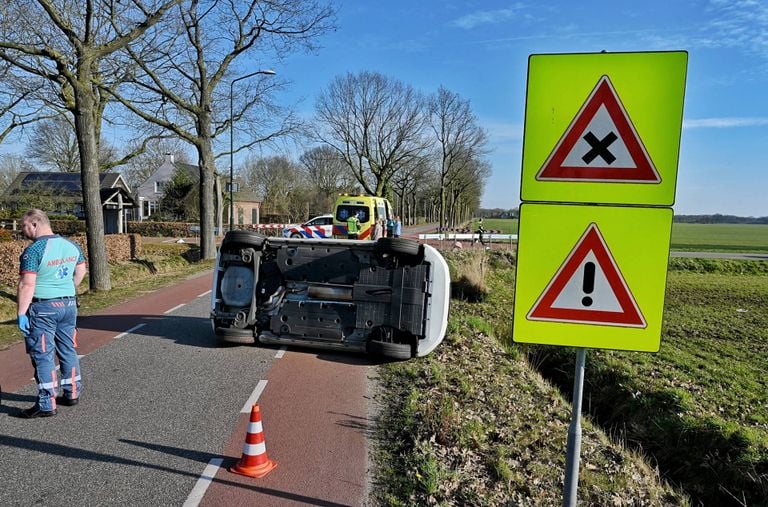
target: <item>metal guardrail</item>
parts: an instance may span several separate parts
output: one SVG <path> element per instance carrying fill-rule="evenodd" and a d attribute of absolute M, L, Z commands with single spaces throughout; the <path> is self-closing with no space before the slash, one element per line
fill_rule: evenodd
<path fill-rule="evenodd" d="M 480 241 L 480 234 L 476 233 L 435 233 L 433 234 L 419 234 L 418 236 L 420 240 L 437 240 L 441 241 L 445 240 L 466 241 Z M 518 234 L 512 234 L 490 233 L 484 233 L 481 238 L 485 241 L 513 241 L 518 239 Z"/>

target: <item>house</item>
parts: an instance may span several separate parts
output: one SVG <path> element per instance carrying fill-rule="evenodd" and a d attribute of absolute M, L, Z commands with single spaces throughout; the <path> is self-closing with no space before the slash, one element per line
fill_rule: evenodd
<path fill-rule="evenodd" d="M 37 172 L 20 172 L 2 196 L 5 205 L 13 209 L 36 207 L 40 207 L 50 214 L 72 215 L 84 220 L 85 213 L 82 195 L 81 173 Z M 121 174 L 117 173 L 99 173 L 101 203 L 103 208 L 105 234 L 123 233 L 126 219 L 126 212 L 137 206 L 133 198 L 129 187 Z"/>
<path fill-rule="evenodd" d="M 174 161 L 173 154 L 167 154 L 164 161 L 136 190 L 134 196 L 139 205 L 131 219 L 139 221 L 146 220 L 158 211 L 159 203 L 164 194 L 164 186 L 172 180 L 177 170 L 185 171 L 195 183 L 194 189 L 190 191 L 197 195 L 199 178 L 199 166 Z M 259 223 L 259 215 L 261 202 L 253 193 L 236 191 L 239 185 L 235 181 L 234 204 L 234 210 L 235 224 L 245 226 Z M 228 180 L 223 188 L 225 204 L 223 211 L 226 224 L 229 219 L 229 184 Z"/>
<path fill-rule="evenodd" d="M 175 162 L 173 154 L 167 154 L 164 162 L 140 185 L 135 190 L 134 197 L 138 204 L 137 208 L 130 218 L 131 220 L 142 221 L 147 219 L 159 210 L 159 205 L 160 201 L 164 195 L 164 186 L 172 180 L 177 170 L 181 170 L 187 173 L 190 178 L 195 184 L 195 192 L 199 181 L 199 170 L 198 166 L 180 162 Z"/>

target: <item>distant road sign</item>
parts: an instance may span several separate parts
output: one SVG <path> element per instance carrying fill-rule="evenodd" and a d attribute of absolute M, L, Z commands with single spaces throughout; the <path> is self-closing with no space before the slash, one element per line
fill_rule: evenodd
<path fill-rule="evenodd" d="M 674 202 L 688 52 L 671 52 L 532 55 L 529 60 L 521 192 L 522 201 L 622 204 L 660 206 L 671 206 Z"/>
<path fill-rule="evenodd" d="M 673 213 L 670 208 L 652 208 L 522 203 L 520 210 L 520 224 L 514 310 L 513 338 L 515 342 L 653 352 L 659 350 L 669 246 Z"/>

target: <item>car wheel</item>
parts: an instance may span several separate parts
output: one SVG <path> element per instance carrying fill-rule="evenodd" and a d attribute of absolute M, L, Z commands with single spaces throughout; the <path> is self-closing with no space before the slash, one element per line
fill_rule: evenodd
<path fill-rule="evenodd" d="M 409 344 L 394 343 L 372 340 L 368 342 L 367 350 L 370 355 L 396 360 L 406 360 L 412 358 L 412 346 Z"/>
<path fill-rule="evenodd" d="M 385 257 L 390 256 L 400 259 L 404 264 L 416 265 L 420 264 L 423 258 L 423 254 L 422 245 L 416 241 L 402 238 L 381 238 L 377 240 L 375 248 L 377 253 Z"/>
<path fill-rule="evenodd" d="M 237 245 L 257 248 L 257 249 L 261 248 L 266 238 L 255 232 L 239 230 L 228 231 L 222 242 L 222 247 L 227 246 L 232 246 Z"/>
<path fill-rule="evenodd" d="M 303 235 L 299 233 L 292 233 L 290 237 L 295 239 L 299 239 L 303 238 Z"/>
<path fill-rule="evenodd" d="M 234 344 L 247 345 L 257 343 L 253 329 L 226 328 L 222 327 L 215 327 L 215 333 L 220 342 L 230 344 Z"/>

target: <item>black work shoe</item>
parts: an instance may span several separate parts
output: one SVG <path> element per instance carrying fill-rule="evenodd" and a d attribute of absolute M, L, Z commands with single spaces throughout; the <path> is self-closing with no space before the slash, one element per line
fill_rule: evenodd
<path fill-rule="evenodd" d="M 32 418 L 51 417 L 56 415 L 57 411 L 55 409 L 51 411 L 44 411 L 40 409 L 39 405 L 36 404 L 28 409 L 22 410 L 18 413 L 18 417 L 27 419 Z"/>
<path fill-rule="evenodd" d="M 78 404 L 79 402 L 79 398 L 70 399 L 63 396 L 60 396 L 56 398 L 57 405 L 58 404 L 65 406 L 74 406 Z"/>

